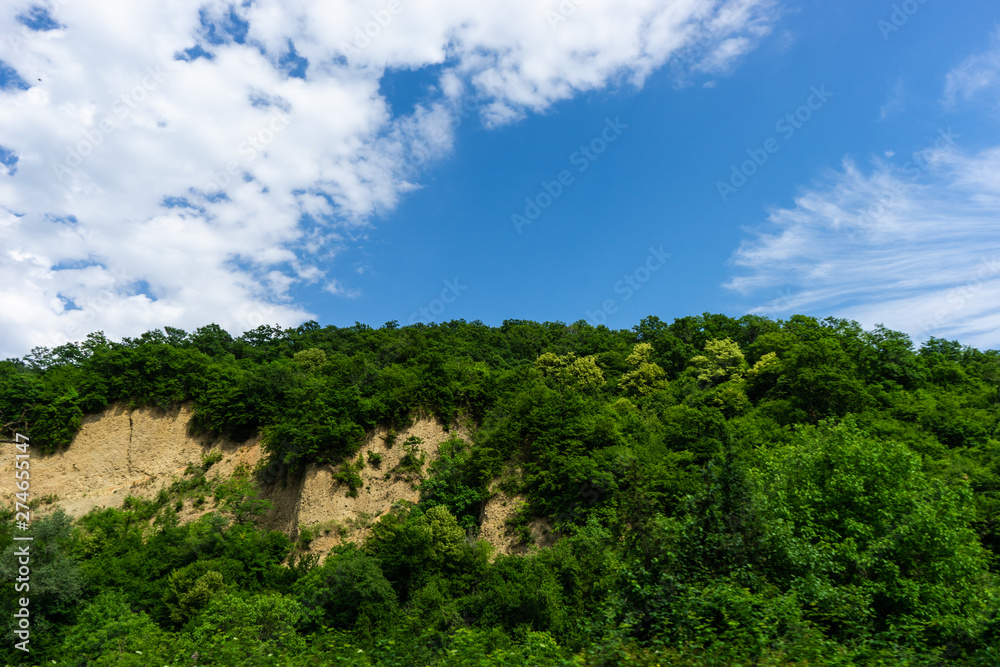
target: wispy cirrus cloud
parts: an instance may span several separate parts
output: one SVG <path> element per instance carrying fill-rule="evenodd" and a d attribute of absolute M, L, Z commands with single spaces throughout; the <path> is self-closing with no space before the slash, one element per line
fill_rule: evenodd
<path fill-rule="evenodd" d="M 991 35 L 991 47 L 986 51 L 980 54 L 972 55 L 947 74 L 944 94 L 945 104 L 953 108 L 959 101 L 966 101 L 978 95 L 986 92 L 991 93 L 995 98 L 1000 92 L 1000 26 Z M 1000 101 L 996 99 L 991 101 Z"/>
<path fill-rule="evenodd" d="M 997 231 L 1000 209 L 1000 147 L 969 155 L 947 144 L 892 164 L 875 160 L 867 171 L 849 160 L 796 197 L 794 208 L 772 210 L 767 224 L 741 245 L 732 260 L 738 273 L 725 286 L 751 299 L 784 293 L 782 314 L 764 302 L 754 311 L 774 315 L 814 312 L 856 319 L 868 327 L 881 323 L 922 340 L 934 335 L 984 347 L 1000 346 L 1000 235 Z"/>
<path fill-rule="evenodd" d="M 737 274 L 724 286 L 757 303 L 754 311 L 778 316 L 803 311 L 855 319 L 869 327 L 879 323 L 909 333 L 918 341 L 933 337 L 954 339 L 983 348 L 1000 348 L 1000 144 L 969 152 L 961 149 L 961 139 L 950 127 L 941 129 L 922 151 L 889 162 L 874 157 L 866 170 L 847 157 L 838 169 L 830 169 L 814 184 L 803 188 L 791 208 L 771 210 L 766 224 L 751 233 L 731 258 Z M 952 107 L 978 96 L 1000 94 L 1000 32 L 995 32 L 989 50 L 966 58 L 947 75 L 942 97 Z"/>

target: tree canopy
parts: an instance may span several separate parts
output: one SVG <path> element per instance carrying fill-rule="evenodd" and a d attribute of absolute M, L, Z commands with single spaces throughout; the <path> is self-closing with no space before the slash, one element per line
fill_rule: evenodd
<path fill-rule="evenodd" d="M 708 313 L 667 323 L 652 315 L 626 331 L 575 323 L 509 320 L 496 327 L 461 320 L 432 325 L 260 327 L 235 337 L 213 324 L 191 333 L 171 328 L 116 342 L 94 332 L 86 340 L 0 362 L 0 421 L 7 433 L 25 433 L 41 453 L 68 451 L 84 417 L 112 406 L 194 406 L 193 428 L 207 436 L 262 437 L 270 461 L 262 472 L 244 471 L 213 486 L 197 468 L 152 501 L 130 498 L 121 509 L 95 510 L 75 521 L 58 511 L 36 522 L 31 594 L 37 640 L 30 655 L 0 645 L 3 660 L 12 664 L 552 665 L 851 664 L 1000 665 L 1000 353 L 933 338 L 916 348 L 905 334 L 836 319 L 731 317 Z M 419 483 L 420 501 L 378 516 L 362 543 L 336 547 L 320 565 L 287 535 L 262 528 L 260 489 L 313 463 L 336 465 L 347 479 L 366 432 L 405 428 L 417 413 L 433 415 L 449 428 L 462 418 L 471 436 L 447 440 Z M 502 555 L 478 539 L 483 507 L 498 486 L 526 501 L 510 528 L 525 541 L 526 555 Z M 0 526 L 2 610 L 9 625 L 15 608 L 12 512 Z M 211 511 L 192 523 L 177 522 L 176 503 L 209 502 Z M 540 519 L 559 539 L 549 548 L 531 548 L 530 525 Z"/>

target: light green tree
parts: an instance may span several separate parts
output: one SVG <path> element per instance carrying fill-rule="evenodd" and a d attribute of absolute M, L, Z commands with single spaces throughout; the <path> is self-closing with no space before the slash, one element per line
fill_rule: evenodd
<path fill-rule="evenodd" d="M 780 360 L 775 352 L 769 352 L 764 355 L 747 371 L 746 376 L 749 379 L 756 379 L 768 374 L 776 372 L 780 369 Z"/>
<path fill-rule="evenodd" d="M 465 544 L 465 532 L 459 525 L 456 519 L 445 506 L 439 505 L 432 508 L 425 513 L 420 521 L 421 529 L 427 532 L 432 549 L 432 559 L 439 566 L 458 562 L 462 555 Z"/>
<path fill-rule="evenodd" d="M 327 363 L 328 359 L 324 350 L 317 348 L 309 348 L 298 352 L 294 354 L 292 359 L 293 363 L 307 373 L 315 373 Z"/>
<path fill-rule="evenodd" d="M 579 357 L 572 353 L 562 356 L 550 352 L 540 355 L 536 361 L 536 366 L 547 377 L 556 378 L 564 384 L 587 388 L 599 388 L 605 381 L 602 371 L 596 362 L 596 358 L 592 355 Z"/>
<path fill-rule="evenodd" d="M 164 599 L 171 612 L 171 619 L 176 623 L 182 623 L 193 617 L 210 602 L 213 597 L 224 590 L 224 579 L 222 574 L 216 571 L 210 571 L 206 572 L 192 581 L 186 572 L 178 571 L 171 572 L 168 578 L 168 592 Z"/>
<path fill-rule="evenodd" d="M 642 396 L 666 388 L 668 384 L 665 371 L 658 365 L 651 361 L 652 345 L 648 343 L 639 343 L 634 346 L 626 361 L 633 369 L 623 374 L 619 382 L 619 389 L 625 394 Z"/>
<path fill-rule="evenodd" d="M 691 363 L 697 371 L 697 379 L 702 386 L 707 387 L 742 378 L 747 369 L 746 360 L 738 344 L 727 338 L 720 340 L 711 340 L 705 343 L 704 354 L 693 357 Z"/>

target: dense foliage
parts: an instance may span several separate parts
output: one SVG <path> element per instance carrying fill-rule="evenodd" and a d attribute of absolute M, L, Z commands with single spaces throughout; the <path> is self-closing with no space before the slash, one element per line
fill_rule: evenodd
<path fill-rule="evenodd" d="M 70 445 L 84 415 L 114 404 L 163 406 L 194 403 L 194 429 L 238 439 L 262 433 L 271 464 L 213 486 L 197 466 L 154 501 L 129 499 L 122 509 L 96 510 L 74 522 L 59 510 L 36 522 L 32 581 L 33 631 L 30 657 L 3 643 L 0 653 L 8 663 L 159 665 L 559 665 L 1000 664 L 1000 354 L 934 338 L 915 349 L 908 336 L 881 328 L 866 332 L 854 322 L 796 316 L 784 321 L 707 314 L 666 323 L 651 316 L 630 330 L 509 320 L 499 327 L 456 321 L 433 326 L 262 327 L 235 338 L 213 324 L 191 334 L 171 328 L 115 343 L 103 335 L 0 363 L 0 425 L 29 434 L 35 451 L 56 452 Z M 418 413 L 434 415 L 448 426 L 465 417 L 473 424 L 471 443 L 454 436 L 422 477 L 420 502 L 380 516 L 363 544 L 338 547 L 320 565 L 287 536 L 260 528 L 257 486 L 294 478 L 308 461 L 333 464 L 349 485 L 364 434 L 377 426 L 401 429 Z M 497 556 L 475 537 L 490 484 L 528 499 L 516 525 L 528 539 L 531 519 L 545 517 L 560 537 L 554 546 L 521 556 Z M 15 606 L 12 515 L 0 525 L 1 617 L 10 624 Z M 190 499 L 218 509 L 191 523 L 179 523 L 176 508 Z"/>

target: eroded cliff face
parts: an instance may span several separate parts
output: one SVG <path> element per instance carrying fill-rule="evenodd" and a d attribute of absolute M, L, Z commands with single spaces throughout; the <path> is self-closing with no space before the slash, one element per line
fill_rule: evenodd
<path fill-rule="evenodd" d="M 190 465 L 199 466 L 207 455 L 222 456 L 207 472 L 207 479 L 227 479 L 242 465 L 253 471 L 265 456 L 258 437 L 244 442 L 210 440 L 188 433 L 192 411 L 189 405 L 166 411 L 153 408 L 128 409 L 119 405 L 85 418 L 80 431 L 69 448 L 51 456 L 31 455 L 30 498 L 57 497 L 54 502 L 37 507 L 37 514 L 46 514 L 58 506 L 77 518 L 96 508 L 121 507 L 128 495 L 151 499 L 183 476 Z M 261 495 L 274 505 L 262 519 L 264 525 L 298 539 L 303 528 L 314 536 L 307 552 L 322 554 L 343 541 L 358 542 L 367 534 L 370 524 L 400 501 L 418 502 L 417 475 L 399 467 L 405 456 L 422 462 L 421 471 L 437 458 L 439 445 L 454 435 L 469 441 L 463 427 L 449 433 L 434 419 L 420 418 L 409 428 L 398 432 L 390 445 L 383 429 L 368 434 L 359 452 L 363 466 L 357 473 L 361 480 L 354 497 L 348 496 L 348 487 L 335 479 L 335 467 L 312 464 L 293 477 L 279 470 L 268 476 L 266 467 Z M 527 550 L 505 526 L 524 499 L 497 494 L 487 502 L 483 512 L 481 537 L 497 547 L 497 553 L 517 553 Z M 14 502 L 14 456 L 3 456 L 0 490 L 9 506 Z M 179 514 L 181 521 L 190 521 L 213 509 L 211 499 L 204 505 L 195 508 L 189 499 Z M 545 544 L 545 525 L 532 525 L 532 532 Z"/>
<path fill-rule="evenodd" d="M 310 546 L 311 552 L 324 552 L 345 540 L 358 542 L 365 536 L 372 521 L 390 510 L 395 503 L 402 501 L 414 503 L 419 501 L 418 478 L 415 472 L 399 471 L 399 465 L 408 454 L 416 461 L 424 461 L 420 468 L 423 472 L 439 456 L 439 445 L 454 435 L 463 437 L 464 429 L 447 433 L 436 420 L 421 417 L 409 428 L 398 432 L 391 447 L 385 440 L 386 431 L 378 430 L 368 435 L 354 460 L 360 459 L 363 466 L 357 473 L 361 480 L 354 498 L 348 495 L 348 487 L 335 479 L 336 468 L 328 465 L 309 464 L 299 479 L 276 481 L 263 490 L 263 496 L 274 503 L 274 507 L 263 519 L 269 527 L 297 537 L 300 528 L 307 528 L 315 536 Z M 369 462 L 371 452 L 382 459 L 376 466 Z M 410 444 L 405 442 L 412 438 L 418 439 Z"/>
<path fill-rule="evenodd" d="M 119 507 L 128 495 L 151 498 L 183 472 L 189 463 L 200 463 L 202 455 L 210 451 L 213 445 L 230 456 L 239 452 L 245 459 L 250 450 L 256 450 L 259 459 L 259 446 L 252 442 L 239 445 L 223 442 L 207 443 L 189 435 L 187 429 L 192 412 L 187 406 L 168 411 L 145 408 L 132 410 L 116 405 L 97 415 L 87 416 L 71 446 L 62 452 L 47 457 L 31 453 L 31 498 L 56 495 L 60 505 L 72 516 L 79 517 L 96 507 Z M 13 493 L 13 457 L 5 456 L 3 461 L 2 486 L 6 495 Z"/>

